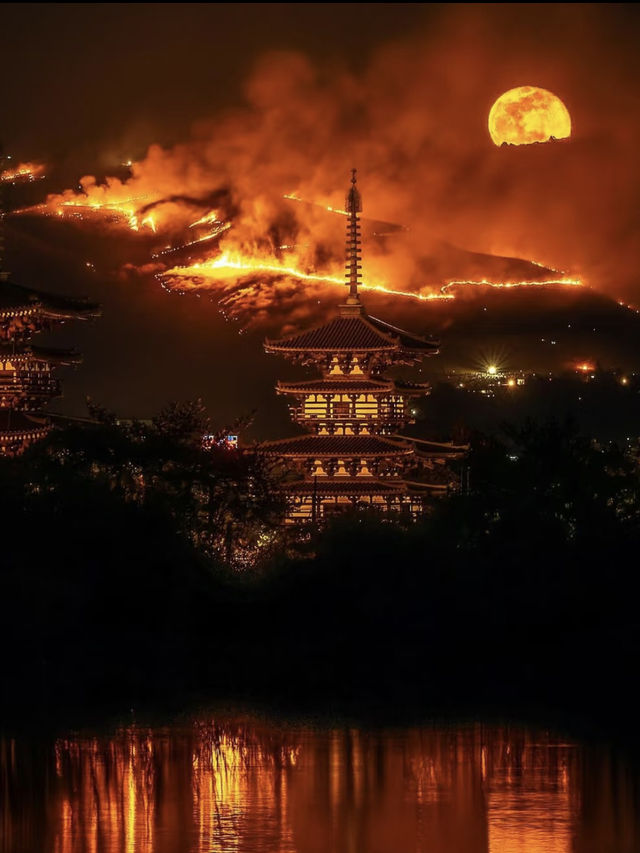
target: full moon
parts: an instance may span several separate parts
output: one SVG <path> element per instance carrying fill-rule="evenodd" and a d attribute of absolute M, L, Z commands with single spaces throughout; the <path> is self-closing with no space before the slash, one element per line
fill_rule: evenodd
<path fill-rule="evenodd" d="M 496 146 L 506 143 L 514 145 L 523 145 L 538 142 L 548 142 L 551 138 L 562 139 L 571 136 L 571 119 L 568 111 L 563 102 L 554 94 L 544 89 L 532 86 L 521 86 L 507 91 L 496 100 L 489 113 L 488 126 L 491 137 Z"/>

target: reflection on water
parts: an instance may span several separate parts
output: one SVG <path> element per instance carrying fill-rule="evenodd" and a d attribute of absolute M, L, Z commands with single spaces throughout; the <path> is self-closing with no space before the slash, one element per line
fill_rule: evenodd
<path fill-rule="evenodd" d="M 378 731 L 349 728 L 324 729 L 268 723 L 253 719 L 215 718 L 162 728 L 130 726 L 109 735 L 64 737 L 54 743 L 0 738 L 0 850 L 9 853 L 233 853 L 419 853 L 631 853 L 640 849 L 636 778 L 603 748 L 563 742 L 530 729 L 475 726 Z"/>

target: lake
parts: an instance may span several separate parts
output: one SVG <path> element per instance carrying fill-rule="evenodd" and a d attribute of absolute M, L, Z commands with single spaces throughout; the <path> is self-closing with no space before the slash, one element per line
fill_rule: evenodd
<path fill-rule="evenodd" d="M 82 731 L 51 737 L 0 736 L 0 850 L 4 853 L 258 853 L 496 853 L 629 853 L 640 850 L 637 771 L 607 746 L 569 740 L 542 729 L 497 724 L 425 725 L 406 728 L 365 728 L 342 724 L 284 722 L 252 715 L 207 713 L 166 725 L 127 724 L 109 731 Z"/>

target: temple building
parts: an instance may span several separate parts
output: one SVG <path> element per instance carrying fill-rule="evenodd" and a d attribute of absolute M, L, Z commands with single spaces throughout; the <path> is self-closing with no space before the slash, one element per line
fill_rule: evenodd
<path fill-rule="evenodd" d="M 418 365 L 423 358 L 438 353 L 437 341 L 402 330 L 367 314 L 357 291 L 361 276 L 361 237 L 359 215 L 362 207 L 354 170 L 345 208 L 348 213 L 346 271 L 349 295 L 336 316 L 324 325 L 277 340 L 265 340 L 266 352 L 280 354 L 298 363 L 316 367 L 322 378 L 299 382 L 278 382 L 276 391 L 289 397 L 291 418 L 306 430 L 306 434 L 262 444 L 262 451 L 282 461 L 292 472 L 283 484 L 290 522 L 315 522 L 330 514 L 360 507 L 399 512 L 415 517 L 422 513 L 433 496 L 458 487 L 458 479 L 447 463 L 464 456 L 469 447 L 405 438 L 398 432 L 411 421 L 410 398 L 429 394 L 429 385 L 402 382 L 385 377 L 384 370 L 395 365 Z"/>
<path fill-rule="evenodd" d="M 50 428 L 50 421 L 43 409 L 48 402 L 61 394 L 60 382 L 54 376 L 55 368 L 61 365 L 76 364 L 82 359 L 77 351 L 41 347 L 31 344 L 31 336 L 37 332 L 49 330 L 56 325 L 72 319 L 89 319 L 100 315 L 99 306 L 84 300 L 68 298 L 17 285 L 9 280 L 9 274 L 3 271 L 3 210 L 0 204 L 0 455 L 17 455 L 34 441 L 44 437 Z"/>

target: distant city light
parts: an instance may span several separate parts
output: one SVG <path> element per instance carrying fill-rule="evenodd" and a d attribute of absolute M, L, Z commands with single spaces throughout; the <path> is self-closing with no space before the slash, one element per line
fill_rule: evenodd
<path fill-rule="evenodd" d="M 496 375 L 497 373 L 497 367 L 494 365 L 489 365 L 487 368 L 487 373 L 490 375 Z"/>

